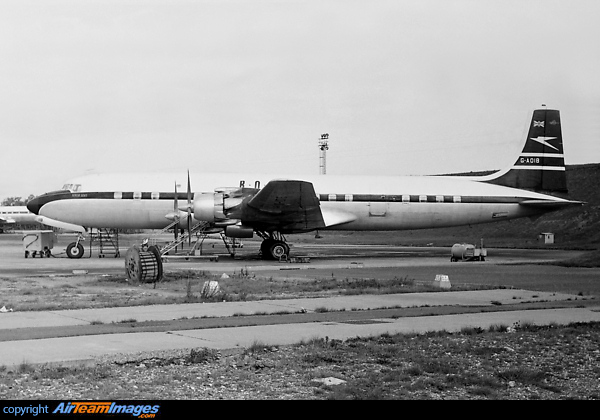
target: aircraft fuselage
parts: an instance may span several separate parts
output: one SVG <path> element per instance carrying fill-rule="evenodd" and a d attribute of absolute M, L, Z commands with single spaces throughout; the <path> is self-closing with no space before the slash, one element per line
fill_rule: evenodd
<path fill-rule="evenodd" d="M 518 203 L 527 200 L 541 200 L 562 201 L 556 197 L 524 190 L 478 182 L 459 177 L 370 177 L 321 175 L 304 179 L 312 183 L 323 211 L 338 211 L 351 216 L 354 220 L 327 228 L 333 230 L 400 230 L 476 224 L 533 215 L 544 210 L 525 206 Z M 94 175 L 74 179 L 68 185 L 72 192 L 63 193 L 61 199 L 53 200 L 50 192 L 46 201 L 39 208 L 40 215 L 87 227 L 131 229 L 161 229 L 170 222 L 164 216 L 173 210 L 174 192 L 168 181 L 176 179 L 174 174 L 130 174 Z M 189 174 L 193 190 L 209 193 L 219 190 L 246 187 L 259 188 L 274 179 L 298 179 L 299 177 L 275 177 L 267 175 L 209 174 Z M 179 205 L 186 203 L 187 195 L 179 189 L 178 196 Z M 181 179 L 180 185 L 186 185 Z"/>

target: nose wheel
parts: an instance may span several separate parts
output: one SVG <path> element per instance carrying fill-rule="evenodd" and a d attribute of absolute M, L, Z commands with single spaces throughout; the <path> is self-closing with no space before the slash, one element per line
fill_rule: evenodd
<path fill-rule="evenodd" d="M 66 249 L 66 253 L 69 258 L 74 259 L 78 259 L 82 257 L 84 253 L 84 249 L 82 245 L 78 242 L 74 242 L 74 243 L 69 244 Z"/>

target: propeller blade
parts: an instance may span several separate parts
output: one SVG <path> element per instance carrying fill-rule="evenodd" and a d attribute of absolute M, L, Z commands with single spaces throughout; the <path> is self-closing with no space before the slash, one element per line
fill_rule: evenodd
<path fill-rule="evenodd" d="M 190 208 L 192 198 L 191 187 L 190 177 L 189 170 L 187 172 L 187 192 L 188 208 Z"/>
<path fill-rule="evenodd" d="M 191 214 L 188 214 L 187 220 L 188 236 L 188 245 L 191 246 Z"/>
<path fill-rule="evenodd" d="M 177 214 L 179 213 L 178 204 L 178 199 L 177 184 L 175 180 L 174 191 L 175 191 L 174 200 L 174 213 Z M 177 240 L 178 238 L 178 231 L 179 227 L 177 223 L 174 227 L 174 239 Z M 179 219 L 178 216 L 177 219 Z"/>
<path fill-rule="evenodd" d="M 190 247 L 191 245 L 191 223 L 192 213 L 191 215 L 192 209 L 192 197 L 191 186 L 189 170 L 187 172 L 187 211 L 188 215 L 187 216 L 188 240 L 188 243 Z"/>
<path fill-rule="evenodd" d="M 174 187 L 174 193 L 175 191 L 174 200 L 174 212 L 178 212 L 178 197 L 177 184 L 175 180 Z"/>

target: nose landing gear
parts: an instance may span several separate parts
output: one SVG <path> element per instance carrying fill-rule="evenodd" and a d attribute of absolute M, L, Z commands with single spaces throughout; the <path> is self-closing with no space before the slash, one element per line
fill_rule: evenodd
<path fill-rule="evenodd" d="M 84 246 L 79 242 L 84 240 L 84 239 L 83 235 L 79 234 L 77 239 L 76 242 L 71 243 L 67 246 L 66 251 L 67 256 L 71 259 L 78 259 L 82 257 L 84 253 Z"/>
<path fill-rule="evenodd" d="M 82 257 L 84 253 L 84 249 L 82 245 L 81 244 L 77 242 L 77 243 L 74 242 L 69 244 L 66 249 L 66 253 L 69 258 L 74 259 L 78 259 Z"/>

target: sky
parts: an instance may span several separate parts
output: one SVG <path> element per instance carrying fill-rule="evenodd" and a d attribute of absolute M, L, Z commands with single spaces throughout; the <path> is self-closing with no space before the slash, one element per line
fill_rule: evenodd
<path fill-rule="evenodd" d="M 512 165 L 521 150 L 533 110 L 544 105 L 561 111 L 566 164 L 600 163 L 600 1 L 594 0 L 194 0 L 0 0 L 0 198 L 35 195 L 60 188 L 67 179 L 89 173 L 165 171 L 207 171 L 318 174 L 320 170 L 319 138 L 328 132 L 327 175 L 422 175 L 499 169 Z"/>

